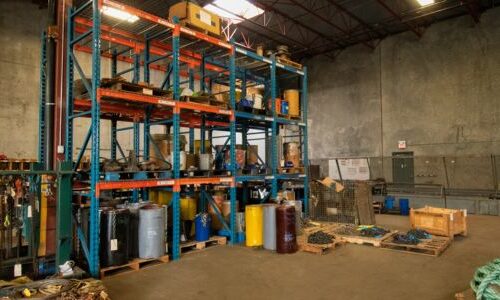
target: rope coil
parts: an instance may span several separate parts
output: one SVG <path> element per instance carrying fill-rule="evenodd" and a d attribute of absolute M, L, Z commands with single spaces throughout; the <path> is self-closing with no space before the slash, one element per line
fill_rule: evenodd
<path fill-rule="evenodd" d="M 496 300 L 500 299 L 500 259 L 495 259 L 489 263 L 477 269 L 475 273 L 474 277 L 470 284 L 472 288 L 476 295 L 476 300 Z"/>

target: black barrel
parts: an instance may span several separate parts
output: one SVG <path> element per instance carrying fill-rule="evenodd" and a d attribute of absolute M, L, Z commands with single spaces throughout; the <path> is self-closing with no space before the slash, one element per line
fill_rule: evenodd
<path fill-rule="evenodd" d="M 277 253 L 293 253 L 297 251 L 298 247 L 297 245 L 296 234 L 295 217 L 296 219 L 295 211 L 295 207 L 290 205 L 281 205 L 276 208 L 276 249 Z"/>
<path fill-rule="evenodd" d="M 125 204 L 117 205 L 117 208 L 124 208 L 128 209 L 130 213 L 129 232 L 128 244 L 129 246 L 129 259 L 138 258 L 139 256 L 138 232 L 139 228 L 139 209 L 145 204 L 139 203 L 127 203 Z"/>
<path fill-rule="evenodd" d="M 102 208 L 100 211 L 100 263 L 101 267 L 105 267 L 125 264 L 129 261 L 129 245 L 128 241 L 129 237 L 129 232 L 130 214 L 128 209 L 122 209 Z"/>

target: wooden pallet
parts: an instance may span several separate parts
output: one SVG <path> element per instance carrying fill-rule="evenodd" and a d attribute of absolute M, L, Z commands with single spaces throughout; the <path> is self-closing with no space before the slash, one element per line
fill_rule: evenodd
<path fill-rule="evenodd" d="M 424 240 L 420 243 L 416 245 L 410 245 L 394 243 L 393 237 L 386 240 L 381 243 L 381 248 L 403 252 L 425 255 L 434 256 L 438 256 L 446 250 L 451 243 L 451 239 L 447 237 L 443 237 L 433 236 L 433 239 Z"/>
<path fill-rule="evenodd" d="M 30 164 L 37 161 L 34 159 L 7 159 L 3 160 L 0 160 L 0 170 L 29 170 L 30 168 Z"/>
<path fill-rule="evenodd" d="M 368 245 L 376 247 L 381 247 L 381 243 L 385 240 L 388 239 L 394 235 L 398 231 L 392 231 L 379 238 L 371 237 L 359 236 L 341 235 L 337 235 L 340 239 L 340 240 L 345 242 L 348 243 L 364 245 Z"/>
<path fill-rule="evenodd" d="M 284 168 L 280 168 L 280 173 L 283 174 L 291 174 L 304 173 L 304 167 L 292 167 L 288 168 L 282 167 Z"/>
<path fill-rule="evenodd" d="M 277 61 L 277 62 L 293 67 L 298 69 L 302 69 L 302 65 L 301 64 L 290 60 L 282 57 L 276 57 Z"/>
<path fill-rule="evenodd" d="M 199 97 L 183 96 L 182 98 L 181 96 L 181 101 L 191 102 L 201 104 L 218 107 L 220 108 L 227 109 L 228 106 L 226 102 L 220 101 L 216 99 L 210 97 L 204 96 Z"/>
<path fill-rule="evenodd" d="M 100 279 L 107 277 L 115 275 L 122 274 L 143 269 L 150 266 L 169 262 L 169 256 L 165 255 L 158 258 L 144 259 L 137 258 L 124 265 L 114 266 L 107 267 L 100 270 Z"/>
<path fill-rule="evenodd" d="M 143 84 L 137 84 L 124 81 L 110 80 L 104 84 L 104 87 L 108 86 L 110 89 L 122 91 L 126 92 L 130 92 L 153 96 L 164 97 L 172 96 L 170 92 L 157 88 Z"/>
<path fill-rule="evenodd" d="M 343 243 L 337 240 L 336 239 L 333 243 L 325 244 L 312 244 L 307 242 L 307 238 L 306 234 L 301 236 L 297 237 L 298 246 L 300 251 L 312 253 L 322 255 L 327 253 L 339 246 L 339 245 Z"/>
<path fill-rule="evenodd" d="M 329 252 L 337 247 L 342 243 L 334 233 L 335 229 L 340 225 L 337 223 L 321 223 L 315 226 L 303 228 L 303 234 L 298 236 L 297 239 L 299 250 L 305 252 L 313 253 L 321 255 L 325 254 Z M 312 244 L 307 242 L 308 236 L 318 231 L 322 231 L 329 234 L 333 235 L 335 239 L 333 243 L 325 244 Z"/>
<path fill-rule="evenodd" d="M 212 236 L 206 241 L 191 241 L 183 243 L 182 242 L 180 246 L 182 254 L 197 252 L 194 250 L 202 250 L 210 246 L 223 245 L 227 244 L 227 238 L 222 236 Z"/>

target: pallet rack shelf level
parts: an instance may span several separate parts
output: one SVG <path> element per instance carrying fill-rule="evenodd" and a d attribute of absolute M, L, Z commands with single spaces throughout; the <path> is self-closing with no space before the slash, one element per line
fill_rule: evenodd
<path fill-rule="evenodd" d="M 90 215 L 89 246 L 85 250 L 91 274 L 97 277 L 99 273 L 99 196 L 103 190 L 171 187 L 173 191 L 173 237 L 171 258 L 176 261 L 180 256 L 180 191 L 183 186 L 201 185 L 204 192 L 209 185 L 224 185 L 228 187 L 231 204 L 230 220 L 228 226 L 230 244 L 236 240 L 236 184 L 257 181 L 269 182 L 272 187 L 272 196 L 276 197 L 281 180 L 298 180 L 304 182 L 304 202 L 307 209 L 307 172 L 301 174 L 279 174 L 277 136 L 281 125 L 294 125 L 299 127 L 304 166 L 307 171 L 307 70 L 294 68 L 277 62 L 275 58 L 263 57 L 238 46 L 232 41 L 225 41 L 179 25 L 177 20 L 170 21 L 134 7 L 110 0 L 77 0 L 68 12 L 66 66 L 66 97 L 65 160 L 74 162 L 75 171 L 86 150 L 90 147 L 90 178 L 89 183 Z M 164 125 L 171 129 L 173 138 L 172 165 L 172 178 L 106 181 L 102 181 L 99 162 L 101 155 L 101 120 L 111 120 L 110 158 L 115 160 L 118 154 L 125 155 L 117 139 L 117 133 L 128 130 L 133 133 L 133 147 L 137 156 L 141 150 L 146 161 L 150 156 L 151 126 Z M 201 142 L 201 153 L 213 151 L 205 148 L 205 141 L 214 139 L 213 132 L 224 131 L 228 133 L 225 144 L 229 149 L 229 176 L 221 177 L 183 178 L 180 171 L 180 142 L 181 128 L 189 128 L 189 146 L 193 151 L 194 132 L 198 129 Z M 267 161 L 270 172 L 255 176 L 238 174 L 236 159 L 236 136 L 241 133 L 244 147 L 248 146 L 250 129 L 262 131 L 270 141 L 271 156 Z M 159 88 L 171 92 L 170 96 L 155 96 L 101 87 L 101 59 L 111 59 L 111 77 L 130 75 L 133 83 L 151 83 L 151 70 L 163 72 L 163 79 Z M 301 101 L 301 120 L 291 120 L 277 116 L 275 108 L 279 76 L 285 73 L 300 77 Z M 246 93 L 246 86 L 263 84 L 268 92 L 272 114 L 267 116 L 237 111 L 236 87 L 242 88 Z M 181 86 L 185 84 L 194 91 L 196 78 L 201 91 L 210 93 L 214 83 L 227 85 L 229 95 L 229 109 L 197 103 L 180 101 Z M 74 121 L 79 118 L 90 118 L 90 125 L 76 159 L 73 155 Z M 115 8 L 138 17 L 137 25 L 129 25 L 113 22 L 101 14 L 103 6 Z M 91 54 L 91 69 L 85 71 L 74 52 L 79 51 Z M 82 80 L 87 96 L 77 98 L 73 90 L 76 74 Z M 129 69 L 119 70 L 118 60 L 132 65 Z M 126 128 L 118 128 L 118 122 L 129 122 L 134 124 Z M 211 199 L 205 191 L 201 197 L 201 207 L 205 207 L 203 201 Z M 140 149 L 140 124 L 142 124 L 143 150 Z M 181 81 L 181 77 L 186 77 L 187 81 Z"/>

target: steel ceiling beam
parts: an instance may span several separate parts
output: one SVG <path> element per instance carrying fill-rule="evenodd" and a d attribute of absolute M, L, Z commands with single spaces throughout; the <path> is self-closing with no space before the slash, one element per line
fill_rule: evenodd
<path fill-rule="evenodd" d="M 336 24 L 312 10 L 295 0 L 288 0 L 291 2 L 305 11 L 306 11 L 317 18 L 321 20 L 325 23 L 336 29 L 345 35 L 346 35 L 348 39 L 351 35 L 351 33 L 347 30 Z M 375 47 L 371 44 L 366 41 L 362 41 L 363 44 L 369 48 L 373 50 Z"/>
<path fill-rule="evenodd" d="M 403 20 L 403 18 L 395 11 L 384 2 L 384 0 L 377 0 L 378 3 L 383 7 L 391 14 L 396 18 L 403 24 L 406 26 L 420 38 L 422 35 L 422 34 L 418 29 L 407 22 Z"/>
<path fill-rule="evenodd" d="M 337 8 L 338 10 L 343 12 L 352 19 L 359 23 L 363 27 L 369 31 L 367 32 L 375 32 L 378 36 L 379 38 L 384 36 L 384 34 L 380 33 L 378 30 L 350 11 L 343 6 L 339 4 L 334 0 L 327 0 L 330 4 Z"/>
<path fill-rule="evenodd" d="M 232 12 L 228 12 L 243 20 L 243 22 L 241 22 L 236 25 L 237 27 L 242 28 L 248 31 L 252 32 L 257 35 L 264 36 L 269 39 L 279 44 L 283 42 L 271 36 L 258 31 L 251 28 L 243 24 L 244 21 L 249 23 L 259 27 L 288 40 L 288 41 L 298 45 L 303 48 L 309 50 L 310 46 L 302 42 L 288 36 L 284 35 L 277 31 L 273 30 L 273 29 L 254 21 L 255 20 L 248 19 L 240 15 L 237 15 Z M 223 8 L 212 3 L 216 7 L 227 12 L 227 10 Z"/>
<path fill-rule="evenodd" d="M 255 5 L 266 11 L 271 12 L 284 18 L 290 21 L 296 25 L 305 29 L 309 31 L 324 39 L 326 39 L 334 43 L 336 43 L 340 46 L 343 47 L 341 43 L 311 27 L 299 21 L 287 14 L 275 8 L 274 6 L 264 3 L 260 0 L 253 0 L 254 4 Z"/>

